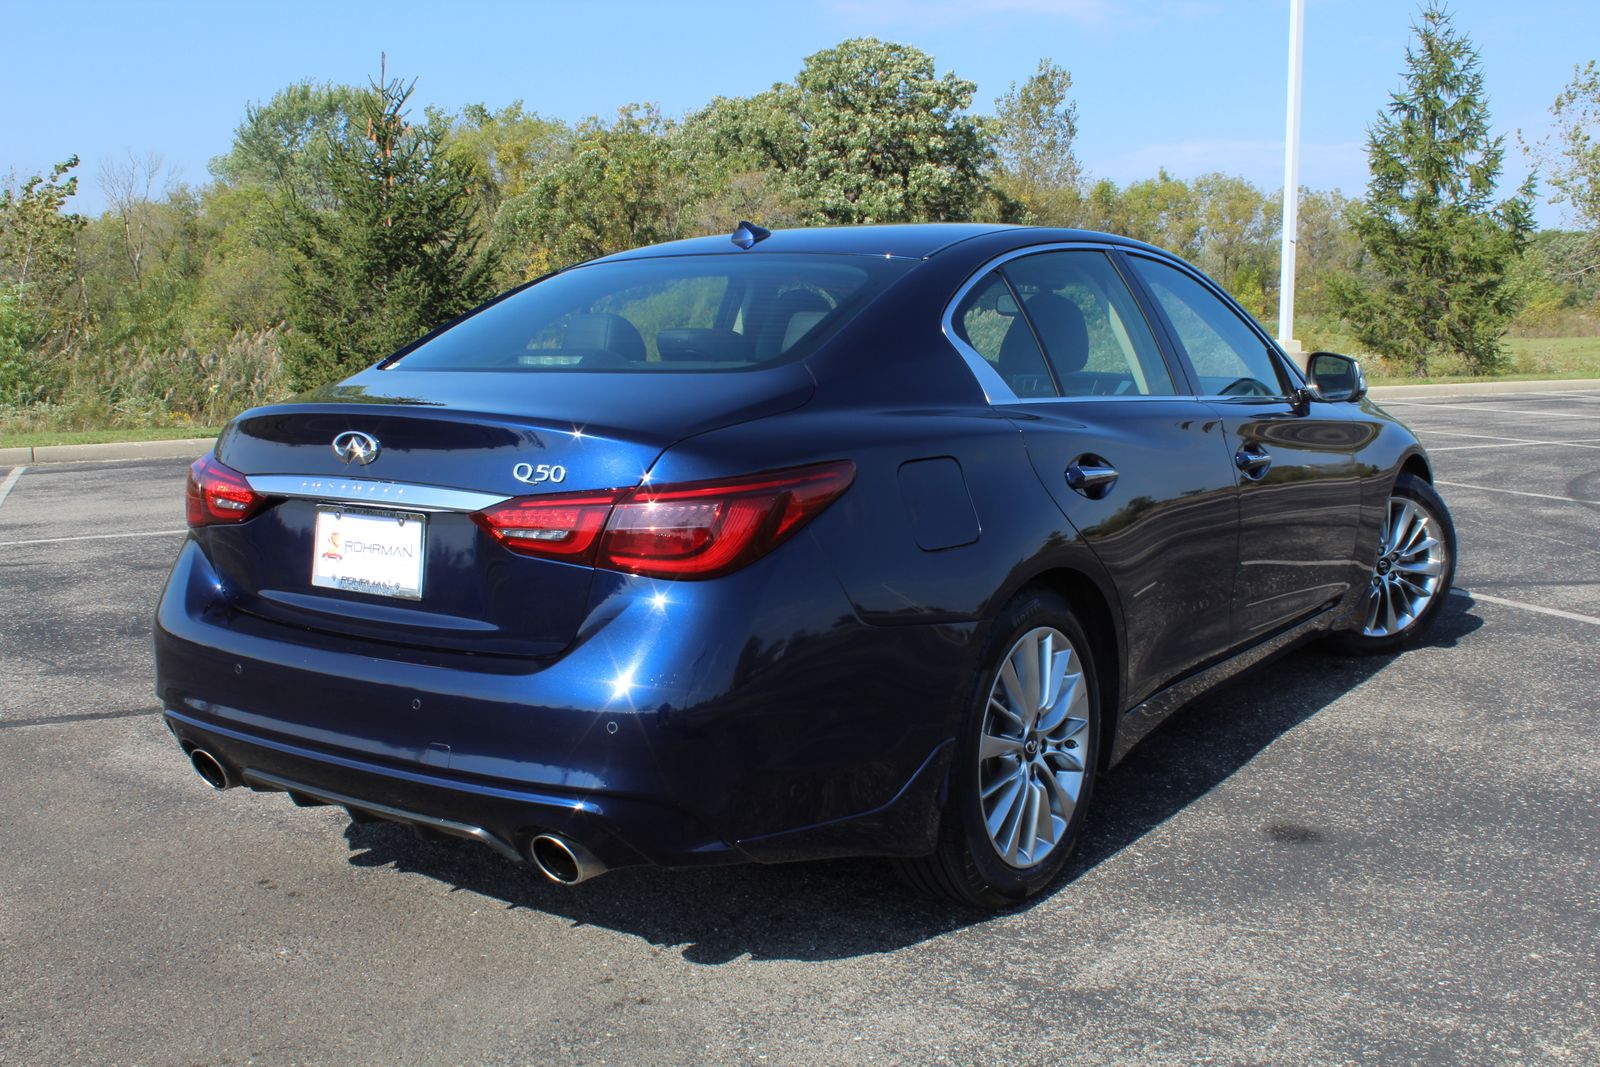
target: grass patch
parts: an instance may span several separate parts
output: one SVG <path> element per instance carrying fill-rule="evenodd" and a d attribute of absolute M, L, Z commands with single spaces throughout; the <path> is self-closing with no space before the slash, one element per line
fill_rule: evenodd
<path fill-rule="evenodd" d="M 128 429 L 109 429 L 74 431 L 22 431 L 0 432 L 0 447 L 20 447 L 141 441 L 215 437 L 220 431 L 220 427 L 175 426 L 171 427 Z"/>
<path fill-rule="evenodd" d="M 1381 357 L 1362 354 L 1354 344 L 1345 349 L 1329 346 L 1334 351 L 1348 351 L 1360 359 L 1371 383 L 1376 385 L 1441 384 L 1504 381 L 1526 381 L 1600 378 L 1600 336 L 1547 338 L 1529 337 L 1510 337 L 1505 340 L 1506 359 L 1500 372 L 1489 375 L 1460 374 L 1455 367 L 1439 366 L 1436 372 L 1425 377 L 1417 377 L 1402 368 L 1395 367 Z"/>

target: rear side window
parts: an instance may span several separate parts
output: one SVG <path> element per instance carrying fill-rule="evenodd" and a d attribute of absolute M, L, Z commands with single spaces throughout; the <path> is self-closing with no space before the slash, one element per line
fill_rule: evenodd
<path fill-rule="evenodd" d="M 1200 395 L 1251 395 L 1282 396 L 1287 392 L 1276 363 L 1264 342 L 1229 306 L 1187 273 L 1143 256 L 1129 256 L 1128 260 L 1148 286 L 1166 315 L 1198 376 Z"/>
<path fill-rule="evenodd" d="M 863 256 L 738 254 L 655 258 L 592 264 L 568 270 L 496 303 L 421 344 L 390 365 L 407 370 L 564 371 L 714 371 L 747 369 L 800 357 L 913 265 L 910 261 Z"/>
<path fill-rule="evenodd" d="M 1008 261 L 1002 268 L 1020 296 L 1053 367 L 1062 396 L 1174 395 L 1172 380 L 1154 337 L 1134 298 L 1109 258 L 1102 251 L 1050 251 Z"/>
<path fill-rule="evenodd" d="M 952 315 L 952 324 L 959 337 L 992 366 L 1018 398 L 1054 397 L 1058 393 L 1034 334 L 1006 280 L 997 272 L 992 272 L 967 293 Z"/>

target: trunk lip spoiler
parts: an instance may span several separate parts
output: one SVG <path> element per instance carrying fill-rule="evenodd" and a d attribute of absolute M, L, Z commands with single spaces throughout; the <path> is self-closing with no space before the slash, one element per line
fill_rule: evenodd
<path fill-rule="evenodd" d="M 511 499 L 510 495 L 428 485 L 368 479 L 341 478 L 336 476 L 275 474 L 271 475 L 245 475 L 246 480 L 254 491 L 265 496 L 300 498 L 356 504 L 377 504 L 429 512 L 476 512 Z"/>

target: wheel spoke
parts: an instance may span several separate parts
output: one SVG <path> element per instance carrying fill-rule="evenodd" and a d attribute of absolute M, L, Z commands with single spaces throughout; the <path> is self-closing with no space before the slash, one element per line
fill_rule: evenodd
<path fill-rule="evenodd" d="M 1056 803 L 1059 810 L 1056 814 L 1065 822 L 1069 822 L 1075 808 L 1081 783 L 1081 774 L 1065 772 L 1055 772 L 1044 775 L 1044 782 L 1056 799 Z M 1063 773 L 1067 773 L 1070 784 L 1062 781 Z"/>
<path fill-rule="evenodd" d="M 1031 857 L 1037 849 L 1038 839 L 1037 827 L 1041 788 L 1030 772 L 1024 788 L 1024 798 L 1017 834 L 1017 854 Z"/>
<path fill-rule="evenodd" d="M 991 694 L 989 701 L 989 710 L 993 713 L 997 714 L 1014 725 L 1019 732 L 1026 728 L 1020 716 L 996 696 Z"/>
<path fill-rule="evenodd" d="M 1041 704 L 1041 676 L 1038 649 L 1039 638 L 1035 635 L 1030 635 L 1011 657 L 1016 666 L 1016 674 L 1020 681 L 1019 700 L 1015 706 L 1029 724 L 1035 721 Z"/>
<path fill-rule="evenodd" d="M 1035 826 L 1033 834 L 1033 844 L 1030 848 L 1030 856 L 1038 851 L 1037 845 L 1042 842 L 1051 847 L 1056 843 L 1053 814 L 1046 785 L 1041 781 L 1036 781 L 1033 785 L 1035 796 L 1034 806 L 1035 816 Z M 1040 773 L 1040 778 L 1049 778 L 1053 776 L 1047 770 Z"/>
<path fill-rule="evenodd" d="M 1054 748 L 1047 753 L 1047 760 L 1056 760 L 1061 762 L 1062 769 L 1076 772 L 1084 769 L 1081 753 L 1081 749 Z"/>
<path fill-rule="evenodd" d="M 1021 739 L 985 733 L 980 738 L 979 756 L 980 762 L 1003 756 L 1017 756 L 1022 751 L 1023 743 Z"/>
<path fill-rule="evenodd" d="M 1041 709 L 1051 709 L 1061 700 L 1062 687 L 1068 676 L 1068 670 L 1071 665 L 1072 655 L 1070 646 L 1060 651 L 1054 651 L 1054 642 L 1048 642 L 1052 653 L 1044 659 L 1045 685 Z"/>
<path fill-rule="evenodd" d="M 986 800 L 1003 788 L 1017 781 L 1023 773 L 1023 766 L 1019 764 L 1009 773 L 999 776 L 987 786 L 980 789 L 980 797 Z"/>
<path fill-rule="evenodd" d="M 1017 807 L 1024 783 L 1024 776 L 1020 768 L 990 811 L 986 821 L 991 837 L 998 843 L 1001 839 L 1003 831 Z"/>
<path fill-rule="evenodd" d="M 1400 500 L 1399 504 L 1398 513 L 1394 516 L 1388 541 L 1391 550 L 1398 548 L 1406 543 L 1411 534 L 1411 527 L 1415 513 L 1413 505 L 1408 501 Z"/>
<path fill-rule="evenodd" d="M 1027 728 L 1027 703 L 1024 683 L 1018 676 L 1013 656 L 1008 656 L 1002 665 L 999 674 L 999 680 L 1009 707 L 1009 712 L 1022 728 Z"/>

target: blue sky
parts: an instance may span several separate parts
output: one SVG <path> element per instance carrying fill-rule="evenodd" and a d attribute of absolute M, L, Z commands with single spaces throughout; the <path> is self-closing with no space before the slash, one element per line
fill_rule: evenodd
<path fill-rule="evenodd" d="M 793 76 L 806 56 L 852 35 L 872 35 L 916 45 L 934 55 L 940 68 L 977 82 L 981 110 L 1048 56 L 1072 71 L 1080 114 L 1079 153 L 1089 174 L 1124 182 L 1153 175 L 1160 166 L 1185 177 L 1220 169 L 1273 189 L 1281 185 L 1288 0 L 790 0 L 784 3 L 608 2 L 322 3 L 29 3 L 0 0 L 8 33 L 0 41 L 0 175 L 33 173 L 74 152 L 83 158 L 77 210 L 95 212 L 104 206 L 95 178 L 102 159 L 159 151 L 178 180 L 203 182 L 209 158 L 225 151 L 247 105 L 300 78 L 360 83 L 376 71 L 380 49 L 388 53 L 391 72 L 419 77 L 416 100 L 452 109 L 477 100 L 496 106 L 518 99 L 541 113 L 568 119 L 610 113 L 629 101 L 656 101 L 671 115 L 694 109 L 716 95 L 746 95 Z M 1397 84 L 1415 5 L 1398 0 L 1308 0 L 1301 183 L 1358 194 L 1365 186 L 1364 130 Z M 1480 47 L 1495 126 L 1508 135 L 1508 173 L 1518 179 L 1525 168 L 1513 133 L 1544 134 L 1551 102 L 1577 63 L 1600 57 L 1600 5 L 1591 0 L 1454 0 L 1456 23 Z M 1541 205 L 1541 224 L 1559 224 L 1561 210 Z"/>

